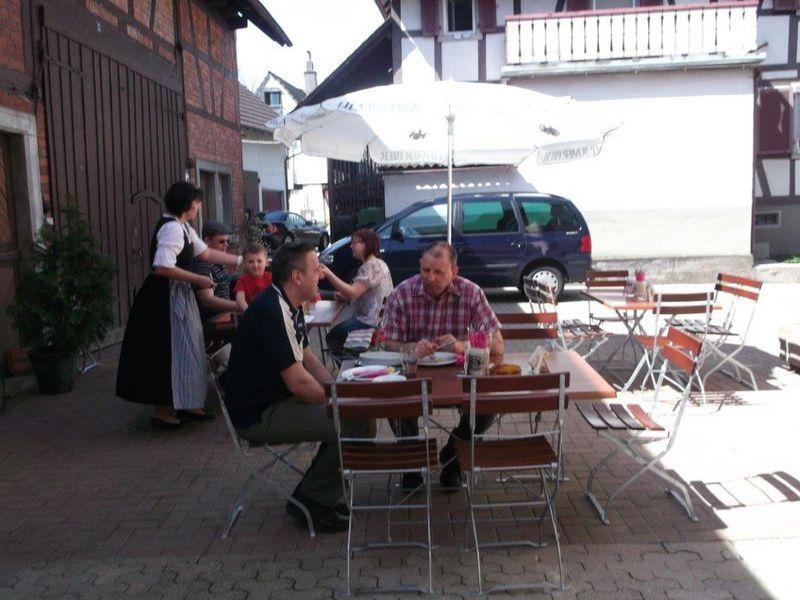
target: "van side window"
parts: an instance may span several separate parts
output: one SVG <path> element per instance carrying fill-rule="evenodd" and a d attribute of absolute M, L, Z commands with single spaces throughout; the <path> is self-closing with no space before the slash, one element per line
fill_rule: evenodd
<path fill-rule="evenodd" d="M 446 205 L 440 204 L 419 209 L 399 220 L 397 224 L 398 231 L 406 237 L 445 236 L 446 232 L 446 221 L 447 209 Z"/>
<path fill-rule="evenodd" d="M 520 205 L 522 214 L 525 221 L 525 229 L 527 233 L 539 233 L 543 231 L 573 231 L 580 228 L 579 222 L 564 203 L 550 203 L 532 200 L 521 200 Z"/>
<path fill-rule="evenodd" d="M 504 199 L 462 202 L 461 207 L 461 227 L 463 234 L 502 233 L 519 231 L 519 225 L 510 200 Z"/>

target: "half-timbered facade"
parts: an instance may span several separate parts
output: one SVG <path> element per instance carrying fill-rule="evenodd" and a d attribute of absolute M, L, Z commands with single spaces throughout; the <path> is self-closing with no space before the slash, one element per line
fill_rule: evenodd
<path fill-rule="evenodd" d="M 47 218 L 60 225 L 63 206 L 72 200 L 78 203 L 101 241 L 103 250 L 115 259 L 118 269 L 115 292 L 118 321 L 124 324 L 134 293 L 148 272 L 150 230 L 162 211 L 161 198 L 172 181 L 189 178 L 206 190 L 204 216 L 233 223 L 241 218 L 244 202 L 235 41 L 235 30 L 252 22 L 281 45 L 291 43 L 258 0 L 5 0 L 0 6 L 0 146 L 0 348 L 17 343 L 6 319 L 5 306 L 12 300 L 19 268 L 29 242 Z"/>

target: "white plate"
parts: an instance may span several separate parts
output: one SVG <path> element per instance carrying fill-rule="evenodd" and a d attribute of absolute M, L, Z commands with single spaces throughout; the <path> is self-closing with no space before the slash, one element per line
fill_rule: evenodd
<path fill-rule="evenodd" d="M 436 352 L 432 355 L 429 355 L 423 358 L 419 359 L 417 364 L 420 366 L 424 366 L 428 367 L 433 366 L 445 366 L 455 364 L 457 360 L 457 354 L 449 352 Z"/>
<path fill-rule="evenodd" d="M 341 374 L 341 379 L 345 381 L 374 381 L 377 377 L 391 375 L 396 373 L 397 369 L 390 367 L 379 365 L 369 365 L 367 366 L 356 367 L 343 371 Z"/>
<path fill-rule="evenodd" d="M 382 351 L 368 351 L 360 354 L 359 358 L 363 363 L 368 364 L 394 366 L 398 366 L 402 364 L 401 354 L 398 352 Z"/>

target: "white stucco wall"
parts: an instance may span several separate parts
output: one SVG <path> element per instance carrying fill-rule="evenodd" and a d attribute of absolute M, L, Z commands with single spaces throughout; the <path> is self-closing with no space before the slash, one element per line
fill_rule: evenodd
<path fill-rule="evenodd" d="M 788 61 L 788 44 L 789 40 L 788 36 L 789 30 L 788 24 L 789 16 L 785 15 L 763 16 L 758 17 L 757 28 L 757 44 L 760 46 L 767 43 L 766 49 L 767 57 L 763 64 L 786 64 Z"/>
<path fill-rule="evenodd" d="M 520 166 L 520 173 L 541 190 L 572 198 L 589 222 L 593 237 L 593 255 L 597 258 L 623 258 L 643 256 L 728 256 L 749 254 L 752 195 L 753 99 L 751 71 L 731 69 L 664 73 L 605 75 L 520 81 L 521 85 L 554 95 L 569 95 L 586 104 L 587 109 L 596 110 L 624 124 L 609 137 L 601 154 L 596 159 L 539 168 L 530 160 Z"/>
<path fill-rule="evenodd" d="M 284 164 L 285 148 L 282 144 L 275 142 L 268 143 L 243 140 L 243 170 L 258 172 L 261 190 L 274 190 L 285 191 L 285 183 Z M 258 201 L 261 202 L 261 194 Z"/>
<path fill-rule="evenodd" d="M 436 81 L 435 62 L 435 42 L 434 38 L 416 37 L 403 37 L 401 41 L 402 63 L 402 69 L 395 76 L 396 82 L 400 82 L 416 84 Z"/>

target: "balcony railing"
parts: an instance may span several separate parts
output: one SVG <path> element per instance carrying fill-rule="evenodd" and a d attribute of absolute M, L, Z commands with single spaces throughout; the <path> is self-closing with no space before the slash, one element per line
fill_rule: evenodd
<path fill-rule="evenodd" d="M 683 59 L 714 55 L 728 57 L 743 56 L 756 50 L 756 21 L 757 1 L 748 0 L 743 2 L 682 6 L 650 7 L 511 16 L 506 19 L 506 65 L 512 66 L 536 63 L 566 63 L 644 58 Z"/>

